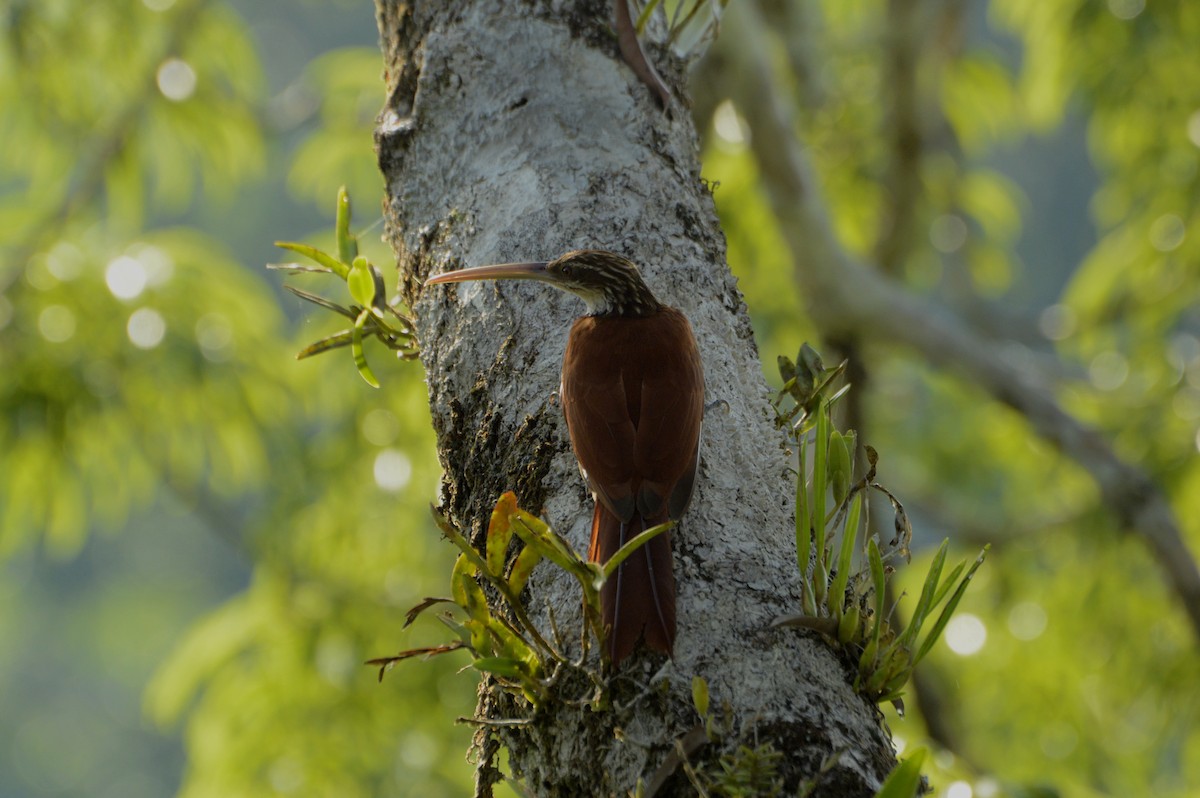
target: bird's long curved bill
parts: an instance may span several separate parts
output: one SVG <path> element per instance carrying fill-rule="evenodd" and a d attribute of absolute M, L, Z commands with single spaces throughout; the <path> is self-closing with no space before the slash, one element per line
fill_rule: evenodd
<path fill-rule="evenodd" d="M 426 285 L 481 280 L 518 279 L 527 279 L 547 281 L 551 278 L 546 270 L 547 262 L 530 262 L 493 265 L 464 269 L 439 275 L 427 280 Z"/>

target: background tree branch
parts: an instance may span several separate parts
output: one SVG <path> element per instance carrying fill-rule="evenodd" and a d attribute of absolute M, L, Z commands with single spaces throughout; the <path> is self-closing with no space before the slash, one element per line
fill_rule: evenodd
<path fill-rule="evenodd" d="M 945 307 L 918 295 L 852 256 L 836 239 L 804 148 L 796 134 L 797 110 L 789 92 L 781 86 L 767 57 L 771 43 L 755 3 L 748 0 L 729 13 L 716 47 L 726 66 L 728 96 L 735 96 L 752 132 L 751 145 L 761 171 L 769 200 L 792 254 L 796 280 L 804 292 L 811 315 L 828 338 L 852 333 L 866 340 L 908 347 L 933 365 L 955 373 L 1022 415 L 1037 434 L 1084 468 L 1096 482 L 1102 500 L 1121 525 L 1144 541 L 1153 553 L 1198 635 L 1200 631 L 1200 573 L 1162 491 L 1144 471 L 1120 458 L 1100 434 L 1063 409 L 1038 371 L 1037 357 L 1021 344 L 986 341 Z"/>

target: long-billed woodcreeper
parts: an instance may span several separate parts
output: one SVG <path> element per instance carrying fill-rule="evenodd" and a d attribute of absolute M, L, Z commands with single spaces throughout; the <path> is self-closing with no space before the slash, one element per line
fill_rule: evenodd
<path fill-rule="evenodd" d="M 427 284 L 493 279 L 526 279 L 542 281 L 581 297 L 588 312 L 573 323 L 563 358 L 560 396 L 572 446 L 595 503 L 588 559 L 603 563 L 629 539 L 648 528 L 682 516 L 690 500 L 696 478 L 704 398 L 702 363 L 690 324 L 682 313 L 657 301 L 634 264 L 626 258 L 601 250 L 578 250 L 548 262 L 503 264 L 466 269 L 433 277 Z M 608 654 L 615 667 L 631 653 L 641 638 L 650 649 L 671 655 L 676 632 L 675 591 L 669 531 L 654 538 L 623 563 L 601 590 L 602 619 L 608 630 Z"/>

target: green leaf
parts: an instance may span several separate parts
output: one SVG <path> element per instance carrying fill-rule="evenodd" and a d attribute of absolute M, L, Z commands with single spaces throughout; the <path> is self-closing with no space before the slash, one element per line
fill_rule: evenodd
<path fill-rule="evenodd" d="M 823 400 L 819 404 L 817 412 L 816 437 L 816 445 L 813 482 L 813 524 L 816 535 L 817 555 L 819 561 L 824 558 L 825 534 L 825 515 L 826 495 L 828 488 L 828 456 L 830 432 L 830 408 Z"/>
<path fill-rule="evenodd" d="M 382 273 L 372 264 L 368 263 L 368 267 L 373 283 L 373 301 L 370 307 L 375 311 L 375 314 L 382 322 L 383 318 L 383 311 L 388 308 L 386 300 L 386 287 Z"/>
<path fill-rule="evenodd" d="M 338 332 L 317 341 L 309 345 L 296 354 L 296 360 L 302 360 L 333 349 L 353 345 L 354 337 L 354 329 Z"/>
<path fill-rule="evenodd" d="M 528 545 L 535 547 L 543 556 L 579 578 L 586 579 L 589 572 L 583 560 L 542 521 L 523 510 L 518 509 L 512 519 L 513 530 Z"/>
<path fill-rule="evenodd" d="M 472 666 L 478 670 L 509 678 L 522 679 L 527 675 L 525 671 L 525 664 L 519 660 L 503 657 L 483 657 L 473 661 Z"/>
<path fill-rule="evenodd" d="M 481 621 L 490 620 L 490 613 L 488 609 L 485 595 L 475 577 L 478 571 L 477 567 L 466 554 L 460 554 L 455 563 L 452 573 L 452 595 L 456 603 L 472 618 Z"/>
<path fill-rule="evenodd" d="M 351 349 L 355 365 L 361 377 L 372 387 L 379 388 L 380 384 L 367 363 L 362 344 L 362 332 L 365 321 L 369 318 L 369 311 L 364 309 L 355 322 L 352 333 Z"/>
<path fill-rule="evenodd" d="M 934 596 L 930 606 L 930 610 L 937 607 L 955 583 L 967 563 L 965 561 L 959 563 L 941 582 Z"/>
<path fill-rule="evenodd" d="M 356 237 L 350 232 L 351 218 L 351 206 L 347 188 L 343 186 L 338 190 L 335 227 L 338 255 L 341 261 L 346 264 L 352 264 L 358 256 L 358 243 Z"/>
<path fill-rule="evenodd" d="M 781 377 L 786 387 L 786 384 L 793 381 L 797 378 L 798 374 L 795 363 L 786 355 L 777 355 L 777 366 Z"/>
<path fill-rule="evenodd" d="M 903 647 L 911 647 L 931 607 L 932 599 L 938 584 L 944 563 L 949 543 L 948 539 L 944 539 L 933 559 L 926 577 L 921 594 L 908 625 L 898 642 Z"/>
<path fill-rule="evenodd" d="M 816 427 L 816 448 L 814 464 L 813 489 L 813 527 L 815 534 L 816 561 L 813 576 L 813 582 L 817 608 L 825 603 L 829 572 L 828 555 L 826 549 L 825 509 L 826 503 L 829 429 L 830 425 L 830 408 L 823 399 L 818 399 Z"/>
<path fill-rule="evenodd" d="M 492 512 L 489 522 L 486 539 L 486 552 L 485 561 L 491 574 L 500 576 L 503 572 L 508 547 L 513 535 L 510 517 L 518 510 L 514 492 L 506 492 L 500 498 Z"/>
<path fill-rule="evenodd" d="M 538 662 L 536 656 L 521 636 L 520 632 L 502 617 L 491 616 L 487 622 L 488 631 L 496 644 L 493 649 L 496 655 L 526 663 L 526 672 L 529 672 L 529 664 Z"/>
<path fill-rule="evenodd" d="M 844 645 L 856 640 L 861 623 L 861 610 L 858 604 L 853 604 L 843 612 L 838 624 L 837 635 L 838 641 Z"/>
<path fill-rule="evenodd" d="M 851 477 L 851 469 L 850 452 L 846 438 L 841 432 L 835 429 L 830 435 L 829 468 L 828 476 L 834 500 L 836 506 L 840 507 L 849 492 Z"/>
<path fill-rule="evenodd" d="M 508 578 L 508 584 L 514 596 L 519 596 L 525 587 L 535 567 L 540 563 L 543 558 L 540 552 L 534 546 L 524 545 L 514 562 Z"/>
<path fill-rule="evenodd" d="M 840 619 L 846 602 L 846 593 L 857 537 L 863 492 L 859 491 L 855 495 L 850 507 L 846 522 L 842 532 L 842 542 L 838 559 L 836 573 L 830 591 L 829 602 L 834 618 Z"/>
<path fill-rule="evenodd" d="M 800 572 L 800 598 L 805 612 L 815 613 L 814 591 L 809 576 L 809 561 L 812 557 L 812 519 L 809 510 L 809 486 L 804 474 L 808 468 L 808 441 L 801 437 L 799 444 L 799 472 L 796 476 L 796 565 Z"/>
<path fill-rule="evenodd" d="M 370 308 L 374 306 L 376 294 L 376 284 L 369 263 L 365 257 L 359 256 L 353 259 L 346 281 L 349 291 L 354 300 L 365 308 Z"/>
<path fill-rule="evenodd" d="M 284 284 L 284 289 L 304 300 L 318 305 L 346 317 L 352 321 L 356 319 L 359 314 L 352 310 L 337 304 L 319 295 L 305 291 L 290 285 Z"/>
<path fill-rule="evenodd" d="M 460 623 L 446 613 L 435 617 L 456 635 L 462 647 L 469 647 L 471 643 L 471 632 L 467 629 L 466 625 Z"/>
<path fill-rule="evenodd" d="M 655 9 L 659 4 L 661 0 L 649 0 L 636 21 L 635 28 L 638 35 L 643 35 L 645 27 L 650 17 Z"/>
<path fill-rule="evenodd" d="M 914 664 L 919 661 L 930 651 L 952 616 L 963 596 L 975 572 L 982 564 L 991 545 L 985 545 L 977 558 L 965 575 L 924 640 L 914 660 Z"/>
<path fill-rule="evenodd" d="M 707 681 L 702 677 L 697 675 L 692 678 L 692 695 L 694 705 L 699 715 L 703 718 L 707 717 L 709 708 L 709 693 Z"/>
<path fill-rule="evenodd" d="M 654 538 L 676 526 L 676 522 L 672 521 L 667 522 L 657 525 L 640 533 L 628 541 L 616 551 L 602 567 L 602 575 L 605 580 L 611 577 L 616 571 L 620 564 L 637 550 Z"/>
<path fill-rule="evenodd" d="M 874 594 L 874 608 L 875 612 L 874 625 L 871 641 L 877 648 L 885 618 L 886 602 L 886 574 L 876 538 L 872 537 L 868 541 L 868 562 L 871 574 Z"/>
<path fill-rule="evenodd" d="M 345 280 L 350 270 L 348 265 L 342 263 L 332 256 L 312 246 L 294 242 L 287 242 L 277 241 L 274 246 L 292 251 L 309 258 Z"/>
<path fill-rule="evenodd" d="M 892 771 L 876 794 L 876 798 L 914 798 L 920 794 L 921 782 L 921 769 L 928 750 L 918 747 L 909 757 L 898 764 Z"/>

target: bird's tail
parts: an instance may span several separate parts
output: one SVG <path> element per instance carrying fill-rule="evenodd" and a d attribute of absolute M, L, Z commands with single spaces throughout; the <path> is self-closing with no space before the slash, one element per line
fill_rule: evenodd
<path fill-rule="evenodd" d="M 601 597 L 602 620 L 608 631 L 608 651 L 612 662 L 615 667 L 634 650 L 640 638 L 653 650 L 672 655 L 676 629 L 675 585 L 672 567 L 671 535 L 669 531 L 658 535 L 627 558 L 602 588 Z M 594 514 L 589 559 L 603 564 L 626 542 L 659 522 L 649 523 L 635 512 L 629 522 L 623 522 L 597 501 Z"/>

